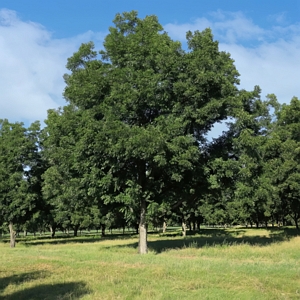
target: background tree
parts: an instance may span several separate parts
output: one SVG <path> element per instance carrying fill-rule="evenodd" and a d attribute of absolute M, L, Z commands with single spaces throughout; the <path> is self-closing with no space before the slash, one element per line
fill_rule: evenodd
<path fill-rule="evenodd" d="M 35 162 L 35 156 L 37 152 L 37 146 L 34 132 L 39 130 L 39 124 L 35 123 L 27 130 L 22 123 L 11 123 L 6 119 L 0 121 L 0 213 L 2 221 L 9 226 L 10 236 L 10 246 L 15 248 L 15 242 L 16 234 L 14 226 L 20 226 L 30 219 L 36 205 L 37 199 L 32 182 L 30 182 L 31 176 L 28 175 L 31 168 Z"/>
<path fill-rule="evenodd" d="M 87 228 L 91 222 L 91 212 L 92 204 L 90 200 L 88 189 L 88 183 L 82 170 L 82 167 L 77 159 L 78 145 L 82 132 L 84 119 L 79 111 L 71 105 L 69 105 L 60 110 L 50 110 L 46 121 L 47 127 L 44 129 L 43 152 L 49 166 L 43 176 L 43 194 L 51 210 L 52 220 L 51 226 L 54 233 L 57 226 L 67 229 L 72 228 L 76 237 L 78 230 L 83 222 Z"/>
<path fill-rule="evenodd" d="M 270 134 L 266 148 L 266 152 L 269 159 L 269 165 L 267 171 L 271 179 L 272 177 L 273 190 L 277 192 L 279 200 L 278 200 L 274 210 L 279 218 L 283 219 L 283 224 L 285 216 L 291 218 L 298 229 L 299 229 L 298 223 L 300 216 L 300 203 L 299 199 L 300 177 L 300 168 L 299 170 L 300 158 L 300 101 L 298 98 L 294 97 L 289 104 L 285 104 L 277 108 L 276 112 L 276 118 L 273 123 L 272 131 Z"/>

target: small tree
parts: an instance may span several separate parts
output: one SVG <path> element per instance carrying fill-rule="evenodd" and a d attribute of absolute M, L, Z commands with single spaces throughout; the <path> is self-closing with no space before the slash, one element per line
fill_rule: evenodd
<path fill-rule="evenodd" d="M 36 139 L 32 138 L 31 132 L 36 130 L 39 126 L 37 123 L 27 130 L 22 123 L 11 123 L 7 120 L 0 120 L 0 214 L 2 221 L 8 223 L 10 234 L 10 246 L 15 247 L 16 232 L 14 228 L 15 224 L 19 226 L 25 224 L 26 220 L 30 219 L 36 205 L 37 198 L 31 187 L 28 176 L 28 171 L 31 167 L 37 151 Z"/>

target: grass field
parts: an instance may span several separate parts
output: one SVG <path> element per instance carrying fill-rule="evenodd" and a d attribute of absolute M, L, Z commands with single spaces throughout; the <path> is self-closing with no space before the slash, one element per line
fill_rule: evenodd
<path fill-rule="evenodd" d="M 98 235 L 84 235 L 76 238 L 60 237 L 52 239 L 46 236 L 37 238 L 19 238 L 16 249 L 10 249 L 7 239 L 3 238 L 0 244 L 1 263 L 0 268 L 0 299 L 109 299 L 260 299 L 300 299 L 300 237 L 293 229 L 253 229 L 238 228 L 234 229 L 202 229 L 199 234 L 183 238 L 171 232 L 165 235 L 149 234 L 149 254 L 141 256 L 137 254 L 137 237 L 128 235 L 111 235 L 101 239 Z"/>

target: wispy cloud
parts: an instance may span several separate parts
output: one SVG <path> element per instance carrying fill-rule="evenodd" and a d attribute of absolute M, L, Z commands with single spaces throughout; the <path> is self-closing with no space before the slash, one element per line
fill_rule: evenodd
<path fill-rule="evenodd" d="M 214 34 L 217 39 L 221 41 L 225 41 L 229 43 L 234 43 L 240 40 L 247 40 L 255 38 L 261 40 L 263 39 L 266 34 L 266 31 L 254 24 L 252 20 L 245 18 L 241 12 L 227 12 L 218 11 L 210 13 L 210 18 L 198 18 L 191 23 L 179 24 L 175 24 L 169 23 L 164 26 L 165 30 L 172 36 L 180 40 L 184 40 L 187 31 L 203 30 L 208 27 L 212 29 Z"/>
<path fill-rule="evenodd" d="M 64 83 L 62 77 L 66 71 L 65 67 L 68 57 L 77 50 L 79 45 L 83 42 L 102 39 L 102 35 L 91 32 L 87 32 L 70 39 L 53 39 L 50 32 L 45 29 L 42 25 L 31 22 L 24 22 L 18 18 L 16 12 L 2 8 L 0 11 L 0 67 L 1 71 L 0 76 L 0 118 L 7 118 L 12 121 L 23 121 L 27 123 L 36 120 L 44 120 L 48 109 L 60 106 L 65 103 L 62 97 L 62 93 L 64 88 Z"/>
<path fill-rule="evenodd" d="M 267 17 L 269 21 L 274 22 L 274 21 L 278 23 L 279 24 L 285 24 L 286 22 L 286 12 L 281 12 L 279 13 L 270 15 Z"/>

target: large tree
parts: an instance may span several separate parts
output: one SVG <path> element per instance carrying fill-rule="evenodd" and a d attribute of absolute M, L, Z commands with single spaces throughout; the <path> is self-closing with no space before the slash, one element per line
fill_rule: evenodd
<path fill-rule="evenodd" d="M 138 209 L 139 213 L 139 253 L 147 253 L 147 229 L 146 214 L 148 205 L 154 202 L 161 203 L 169 199 L 173 206 L 183 204 L 184 200 L 193 201 L 194 190 L 198 181 L 193 179 L 194 189 L 189 179 L 198 177 L 196 165 L 200 163 L 204 137 L 216 122 L 223 120 L 228 116 L 230 109 L 234 104 L 238 81 L 238 73 L 229 54 L 218 50 L 218 42 L 214 41 L 210 29 L 187 33 L 188 51 L 183 51 L 179 42 L 171 40 L 160 24 L 155 16 L 148 16 L 143 19 L 139 19 L 135 11 L 129 13 L 117 14 L 112 27 L 104 42 L 104 49 L 98 54 L 93 48 L 93 43 L 83 44 L 75 54 L 69 58 L 67 66 L 71 73 L 65 76 L 67 86 L 64 93 L 66 100 L 85 116 L 84 132 L 76 147 L 79 161 L 83 159 L 85 163 L 82 171 L 88 175 L 88 194 L 104 203 L 115 202 Z"/>

